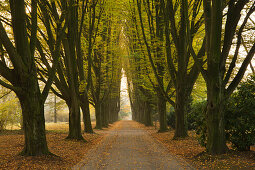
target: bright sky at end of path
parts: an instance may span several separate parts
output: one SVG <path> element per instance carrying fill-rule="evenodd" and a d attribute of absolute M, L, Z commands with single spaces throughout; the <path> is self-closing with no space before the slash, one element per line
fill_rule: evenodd
<path fill-rule="evenodd" d="M 128 88 L 127 77 L 126 77 L 124 69 L 122 69 L 121 87 L 120 98 L 121 101 L 120 108 L 121 106 L 120 111 L 123 112 L 129 113 L 128 116 L 123 118 L 125 120 L 131 120 L 132 118 L 131 109 L 129 97 L 128 92 Z"/>

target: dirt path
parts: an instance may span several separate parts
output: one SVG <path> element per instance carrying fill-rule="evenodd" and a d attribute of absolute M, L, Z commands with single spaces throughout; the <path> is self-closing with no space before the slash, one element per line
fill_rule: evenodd
<path fill-rule="evenodd" d="M 158 142 L 153 139 L 145 130 L 139 128 L 138 122 L 130 121 L 121 121 L 117 122 L 113 129 L 107 132 L 108 134 L 106 138 L 99 144 L 97 148 L 92 149 L 85 157 L 83 161 L 76 165 L 73 169 L 84 169 L 88 170 L 103 169 L 111 170 L 116 169 L 126 170 L 141 169 L 149 170 L 160 169 L 179 169 L 193 169 L 189 165 L 182 161 L 177 159 L 173 156 L 169 154 L 165 147 Z"/>

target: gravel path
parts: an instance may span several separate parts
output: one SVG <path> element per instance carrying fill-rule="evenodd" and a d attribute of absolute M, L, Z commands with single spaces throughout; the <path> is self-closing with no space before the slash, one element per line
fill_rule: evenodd
<path fill-rule="evenodd" d="M 182 160 L 176 158 L 170 154 L 164 146 L 154 139 L 144 130 L 139 128 L 138 123 L 131 121 L 118 121 L 111 130 L 107 132 L 107 135 L 97 147 L 89 151 L 83 160 L 72 169 L 78 169 L 93 170 L 98 169 L 115 170 L 131 170 L 138 169 L 151 170 L 158 169 L 156 170 L 165 169 L 169 170 L 172 169 L 194 169 Z"/>

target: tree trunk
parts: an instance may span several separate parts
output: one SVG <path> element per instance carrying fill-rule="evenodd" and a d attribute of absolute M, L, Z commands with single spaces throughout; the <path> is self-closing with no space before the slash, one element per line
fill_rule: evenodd
<path fill-rule="evenodd" d="M 140 99 L 138 103 L 139 104 L 138 107 L 138 113 L 137 111 L 138 117 L 138 122 L 143 123 L 142 119 L 143 121 L 143 111 L 142 107 L 143 103 Z"/>
<path fill-rule="evenodd" d="M 113 109 L 114 111 L 113 106 L 113 100 L 111 97 L 109 101 L 110 102 L 109 105 L 109 114 L 108 112 L 109 116 L 109 122 L 111 125 L 114 121 L 113 120 Z"/>
<path fill-rule="evenodd" d="M 158 111 L 160 118 L 160 127 L 159 132 L 165 132 L 169 129 L 167 128 L 166 113 L 166 101 L 164 97 L 160 94 L 158 94 L 158 102 L 157 100 L 158 104 L 157 102 Z"/>
<path fill-rule="evenodd" d="M 89 107 L 89 103 L 87 94 L 83 94 L 82 96 L 81 94 L 81 107 L 83 115 L 84 131 L 84 132 L 89 133 L 94 133 L 93 130 L 91 123 L 90 111 Z"/>
<path fill-rule="evenodd" d="M 109 126 L 110 123 L 110 101 L 108 98 L 106 105 L 106 121 Z"/>
<path fill-rule="evenodd" d="M 57 114 L 56 101 L 56 95 L 54 95 L 54 123 L 57 123 Z"/>
<path fill-rule="evenodd" d="M 207 122 L 208 138 L 206 147 L 208 152 L 212 154 L 221 154 L 226 152 L 227 148 L 225 139 L 225 135 L 224 114 L 224 105 L 223 94 L 222 94 L 217 86 L 216 87 L 217 83 L 209 83 L 208 86 L 208 94 L 207 99 L 208 97 L 207 110 L 206 114 Z"/>
<path fill-rule="evenodd" d="M 145 102 L 145 109 L 146 115 L 145 122 L 145 126 L 153 126 L 152 117 L 152 113 L 151 112 L 152 110 L 149 102 Z"/>
<path fill-rule="evenodd" d="M 118 121 L 119 119 L 120 104 L 120 91 L 118 89 L 118 93 L 119 95 L 116 97 L 115 102 L 115 109 L 114 114 L 115 116 L 114 121 Z"/>
<path fill-rule="evenodd" d="M 109 102 L 108 98 L 105 102 L 105 108 L 104 106 L 105 112 L 104 110 L 105 116 L 104 124 L 106 124 L 104 126 L 108 127 L 109 123 Z"/>
<path fill-rule="evenodd" d="M 71 98 L 70 102 L 67 103 L 69 110 L 69 133 L 66 139 L 84 140 L 81 133 L 81 128 L 80 111 L 80 107 L 78 99 L 74 94 Z"/>
<path fill-rule="evenodd" d="M 50 153 L 47 146 L 45 130 L 44 106 L 41 102 L 40 99 L 40 93 L 38 88 L 34 86 L 34 87 L 29 86 L 28 88 L 23 88 L 27 90 L 21 94 L 17 94 L 18 98 L 19 98 L 22 110 L 23 122 L 23 126 L 25 138 L 25 145 L 23 150 L 21 153 L 22 155 L 31 156 L 50 154 Z"/>
<path fill-rule="evenodd" d="M 207 130 L 208 134 L 206 147 L 208 152 L 211 154 L 221 154 L 225 153 L 227 149 L 225 137 L 224 114 L 224 102 L 226 101 L 225 94 L 225 86 L 223 80 L 225 72 L 224 55 L 223 57 L 221 52 L 222 46 L 222 20 L 223 16 L 222 11 L 222 6 L 223 4 L 221 0 L 215 0 L 215 1 L 204 3 L 205 29 L 206 33 L 207 67 L 207 73 L 205 78 L 207 86 L 207 107 L 206 114 L 207 126 Z"/>
<path fill-rule="evenodd" d="M 101 105 L 101 112 L 102 118 L 101 116 L 102 120 L 102 127 L 107 128 L 108 127 L 107 112 L 106 103 L 105 103 L 107 101 L 103 101 L 105 102 L 103 103 Z"/>
<path fill-rule="evenodd" d="M 96 121 L 96 127 L 94 128 L 98 129 L 102 129 L 102 121 L 101 108 L 101 104 L 96 103 L 98 104 L 95 105 L 95 109 Z"/>
<path fill-rule="evenodd" d="M 183 138 L 187 137 L 188 136 L 187 129 L 187 122 L 186 118 L 187 114 L 187 104 L 188 100 L 186 95 L 185 92 L 184 88 L 180 88 L 180 87 L 176 90 L 175 115 L 176 119 L 175 128 L 175 132 L 174 139 Z"/>

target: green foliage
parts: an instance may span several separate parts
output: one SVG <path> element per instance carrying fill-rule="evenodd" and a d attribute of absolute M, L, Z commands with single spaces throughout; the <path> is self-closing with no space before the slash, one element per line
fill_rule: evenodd
<path fill-rule="evenodd" d="M 175 129 L 175 112 L 173 107 L 170 107 L 170 110 L 167 114 L 167 122 L 168 126 L 169 126 L 174 129 Z"/>
<path fill-rule="evenodd" d="M 20 123 L 21 114 L 21 110 L 18 103 L 17 99 L 15 98 L 0 104 L 0 131 L 6 128 L 7 125 L 12 125 Z"/>
<path fill-rule="evenodd" d="M 225 117 L 226 122 L 226 126 L 227 138 L 232 144 L 233 148 L 234 148 L 241 151 L 248 150 L 250 149 L 250 146 L 255 144 L 255 89 L 255 76 L 250 76 L 246 82 L 241 83 L 239 87 L 237 92 L 233 94 L 227 105 L 227 109 Z"/>
<path fill-rule="evenodd" d="M 7 122 L 7 116 L 6 112 L 4 112 L 0 114 L 0 131 L 6 128 Z"/>
<path fill-rule="evenodd" d="M 196 120 L 198 119 L 199 115 L 198 116 L 197 112 L 192 111 L 192 107 L 191 102 L 192 102 L 192 98 L 190 98 L 189 103 L 186 109 L 187 109 L 187 126 L 188 130 L 195 130 L 196 128 Z M 171 106 L 169 112 L 167 114 L 167 122 L 168 126 L 171 126 L 174 130 L 175 128 L 175 112 L 174 107 Z"/>
<path fill-rule="evenodd" d="M 206 122 L 205 115 L 205 110 L 207 101 L 206 100 L 202 100 L 204 101 L 197 102 L 192 105 L 190 115 L 189 113 L 189 117 L 195 122 L 192 123 L 192 127 L 195 129 L 196 133 L 198 136 L 198 140 L 201 146 L 206 146 L 207 132 Z"/>
<path fill-rule="evenodd" d="M 121 111 L 120 110 L 119 115 L 120 120 L 121 120 L 127 117 L 132 113 L 129 112 Z"/>
<path fill-rule="evenodd" d="M 225 116 L 225 122 L 226 140 L 231 142 L 234 149 L 236 149 L 240 151 L 249 150 L 251 145 L 255 145 L 255 85 L 255 76 L 250 76 L 246 82 L 241 83 L 237 89 L 238 91 L 233 94 L 228 101 L 226 105 Z M 202 146 L 206 146 L 207 136 L 207 132 L 205 114 L 206 100 L 196 103 L 192 105 L 191 115 L 193 116 L 194 122 L 194 127 L 198 136 L 198 141 Z"/>

